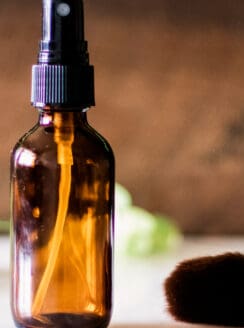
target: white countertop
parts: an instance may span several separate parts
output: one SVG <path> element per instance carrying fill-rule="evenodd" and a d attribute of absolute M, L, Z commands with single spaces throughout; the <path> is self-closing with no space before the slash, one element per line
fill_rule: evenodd
<path fill-rule="evenodd" d="M 158 325 L 162 327 L 174 327 L 173 322 L 167 314 L 165 302 L 162 289 L 163 282 L 179 261 L 189 258 L 207 255 L 213 255 L 231 251 L 244 252 L 244 238 L 220 237 L 194 237 L 186 238 L 180 246 L 172 252 L 162 256 L 143 260 L 139 260 L 117 257 L 115 263 L 114 313 L 112 321 L 112 326 L 117 327 L 126 327 L 135 324 L 151 327 Z M 0 307 L 1 311 L 0 320 L 0 327 L 9 328 L 13 328 L 9 306 L 9 238 L 0 236 L 0 290 L 1 294 L 0 301 Z M 184 327 L 181 323 L 179 327 Z"/>

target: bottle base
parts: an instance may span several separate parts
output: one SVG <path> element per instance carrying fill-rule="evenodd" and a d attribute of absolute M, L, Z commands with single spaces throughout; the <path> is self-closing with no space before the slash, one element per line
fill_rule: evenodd
<path fill-rule="evenodd" d="M 97 315 L 91 314 L 84 314 L 80 315 L 61 313 L 55 314 L 45 314 L 40 316 L 40 319 L 36 318 L 26 318 L 20 322 L 15 322 L 16 327 L 21 328 L 46 328 L 48 327 L 57 328 L 107 328 L 109 324 L 110 318 L 109 316 L 104 316 L 102 317 Z"/>

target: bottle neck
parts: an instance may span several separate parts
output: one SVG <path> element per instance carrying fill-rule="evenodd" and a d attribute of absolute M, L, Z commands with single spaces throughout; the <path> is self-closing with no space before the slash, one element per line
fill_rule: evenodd
<path fill-rule="evenodd" d="M 88 124 L 87 119 L 87 113 L 83 111 L 52 111 L 40 110 L 39 115 L 39 125 L 42 126 L 52 126 L 60 128 L 61 127 L 72 127 L 86 125 Z"/>

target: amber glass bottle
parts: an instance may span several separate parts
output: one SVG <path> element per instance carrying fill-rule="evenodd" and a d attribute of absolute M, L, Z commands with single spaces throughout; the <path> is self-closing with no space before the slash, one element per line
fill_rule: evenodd
<path fill-rule="evenodd" d="M 94 104 L 93 79 L 93 67 L 89 65 L 86 43 L 83 38 L 83 4 L 81 0 L 54 1 L 44 0 L 43 31 L 38 65 L 33 66 L 32 103 L 39 111 L 39 120 L 36 126 L 19 141 L 12 152 L 11 167 L 12 241 L 12 311 L 16 327 L 55 327 L 104 328 L 108 326 L 111 317 L 112 299 L 112 272 L 114 185 L 114 159 L 112 150 L 107 141 L 87 123 L 87 109 Z"/>

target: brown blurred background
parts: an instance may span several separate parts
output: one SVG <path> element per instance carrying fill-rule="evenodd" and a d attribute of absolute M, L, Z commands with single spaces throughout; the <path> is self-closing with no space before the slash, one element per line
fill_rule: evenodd
<path fill-rule="evenodd" d="M 123 184 L 132 192 L 135 203 L 152 211 L 170 215 L 187 233 L 244 233 L 244 4 L 242 0 L 86 0 L 86 31 L 92 61 L 96 70 L 96 108 L 91 110 L 89 116 L 90 123 L 110 141 L 117 157 L 117 180 Z M 37 112 L 29 106 L 31 65 L 36 61 L 37 47 L 40 36 L 41 0 L 1 0 L 0 13 L 0 93 L 1 109 L 0 132 L 0 218 L 9 218 L 9 153 L 16 140 L 36 122 Z"/>

